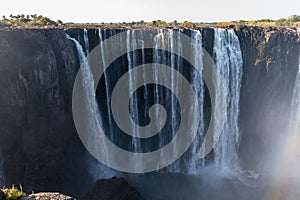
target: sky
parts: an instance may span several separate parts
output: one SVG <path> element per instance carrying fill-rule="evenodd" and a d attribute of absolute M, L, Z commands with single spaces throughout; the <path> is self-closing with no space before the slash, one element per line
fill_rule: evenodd
<path fill-rule="evenodd" d="M 214 22 L 223 21 L 246 20 L 251 20 L 267 18 L 272 19 L 286 18 L 293 14 L 300 14 L 300 4 L 299 0 L 149 0 L 97 0 L 84 0 L 80 1 L 60 0 L 2 0 L 0 10 L 0 16 L 14 14 L 34 14 L 43 15 L 55 20 L 59 19 L 65 22 L 89 23 L 114 22 L 150 21 L 160 19 L 169 22 L 176 20 L 179 22 L 187 21 L 200 22 Z"/>

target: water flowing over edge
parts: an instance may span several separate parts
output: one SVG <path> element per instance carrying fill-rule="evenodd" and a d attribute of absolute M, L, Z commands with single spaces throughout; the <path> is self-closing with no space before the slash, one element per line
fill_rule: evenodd
<path fill-rule="evenodd" d="M 298 69 L 295 81 L 295 85 L 294 85 L 292 98 L 291 105 L 291 112 L 289 130 L 289 134 L 296 136 L 298 131 L 300 130 L 299 124 L 300 118 L 300 52 L 299 50 L 298 61 Z M 299 31 L 300 33 L 300 30 Z"/>
<path fill-rule="evenodd" d="M 214 149 L 215 157 L 213 165 L 221 171 L 224 175 L 229 175 L 233 172 L 240 172 L 240 167 L 237 154 L 240 138 L 240 132 L 238 126 L 239 100 L 242 72 L 242 59 L 240 46 L 238 38 L 233 30 L 215 29 L 215 36 L 213 49 L 216 63 L 218 67 L 220 74 L 225 81 L 227 90 L 226 99 L 222 99 L 217 96 L 216 101 L 216 105 L 222 101 L 226 101 L 228 108 L 225 113 L 218 113 L 217 109 L 214 110 L 216 117 L 216 121 L 218 121 L 217 116 L 221 114 L 227 115 L 227 120 L 220 140 Z M 199 160 L 197 157 L 196 148 L 198 141 L 196 143 L 192 148 L 192 155 L 188 161 L 184 160 L 179 162 L 175 162 L 166 169 L 167 172 L 183 172 L 191 174 L 195 174 L 199 173 L 199 170 L 205 166 L 205 160 Z M 154 40 L 155 46 L 166 45 L 172 49 L 175 41 L 178 46 L 180 45 L 180 38 L 172 38 L 172 30 L 166 29 L 167 34 L 162 32 L 164 30 L 158 30 L 158 34 Z M 85 49 L 85 53 L 81 44 L 75 39 L 67 35 L 67 38 L 71 40 L 75 43 L 78 53 L 79 59 L 81 63 L 85 60 L 86 56 L 89 52 L 89 42 L 86 28 L 83 35 Z M 201 31 L 193 31 L 191 36 L 197 42 L 192 46 L 194 47 L 193 51 L 195 58 L 200 62 L 202 62 L 202 40 Z M 94 91 L 94 83 L 87 65 L 83 78 L 84 80 L 83 84 L 87 91 Z M 127 30 L 128 37 L 126 41 L 127 45 L 135 45 L 135 43 L 143 41 L 140 37 L 138 41 L 136 37 L 138 30 Z M 193 80 L 193 82 L 199 90 L 199 98 L 202 99 L 201 111 L 203 114 L 203 93 L 204 89 L 203 82 L 198 80 Z M 140 145 L 139 140 L 131 140 L 135 150 L 141 148 Z M 93 105 L 87 98 L 87 103 L 90 103 L 94 109 L 87 108 L 95 115 L 95 109 L 97 105 Z M 161 55 L 157 55 L 158 51 L 154 50 L 153 57 L 154 60 Z M 203 134 L 203 127 L 200 127 L 200 138 L 196 138 L 200 141 Z M 128 55 L 129 69 L 133 60 Z M 216 93 L 218 94 L 223 91 L 218 91 L 218 82 L 216 82 Z M 101 29 L 99 29 L 99 37 L 101 43 L 102 39 Z M 174 61 L 171 57 L 171 66 L 174 65 Z M 133 110 L 137 109 L 135 105 L 131 105 Z M 204 121 L 202 116 L 201 120 L 203 125 Z M 87 96 L 94 96 L 91 94 L 87 94 Z M 176 79 L 178 77 L 172 77 L 172 79 Z M 186 169 L 181 169 L 184 165 Z M 182 51 L 180 47 L 178 51 Z M 135 77 L 131 77 L 132 81 Z M 158 96 L 160 94 L 156 91 Z"/>
<path fill-rule="evenodd" d="M 234 30 L 227 30 L 218 28 L 214 28 L 214 45 L 213 50 L 217 67 L 219 71 L 218 75 L 222 76 L 225 83 L 225 91 L 220 91 L 218 79 L 216 79 L 216 92 L 217 96 L 216 100 L 216 107 L 215 111 L 216 122 L 219 122 L 218 118 L 221 114 L 227 116 L 227 121 L 226 121 L 220 138 L 214 150 L 215 154 L 215 166 L 220 170 L 222 174 L 229 175 L 232 173 L 241 172 L 238 156 L 238 149 L 241 136 L 240 135 L 240 131 L 238 126 L 239 108 L 239 103 L 242 73 L 242 67 L 243 63 L 239 40 Z M 217 108 L 220 102 L 226 100 L 227 108 L 226 112 L 221 113 Z M 221 92 L 225 92 L 225 99 L 222 99 Z"/>
<path fill-rule="evenodd" d="M 86 122 L 87 126 L 94 127 L 99 126 L 99 120 L 98 122 L 100 116 L 95 112 L 98 108 L 97 104 L 96 104 L 94 88 L 94 79 L 92 74 L 87 60 L 86 59 L 89 52 L 89 47 L 88 43 L 89 43 L 87 34 L 87 30 L 85 28 L 84 33 L 85 51 L 79 41 L 78 41 L 67 34 L 66 35 L 67 39 L 71 40 L 75 45 L 77 50 L 78 55 L 80 64 L 81 65 L 80 70 L 81 70 L 83 75 L 82 80 L 83 91 L 86 107 L 87 113 L 85 124 Z M 113 172 L 108 168 L 99 163 L 100 164 L 92 165 L 88 165 L 90 172 L 95 176 L 103 178 L 110 178 L 116 175 L 117 174 Z M 93 135 L 98 133 L 93 132 L 89 132 L 89 134 Z M 95 128 L 90 129 L 90 128 L 86 130 L 97 130 L 99 129 Z M 101 147 L 101 151 L 104 150 L 105 152 L 105 147 Z M 92 140 L 91 143 L 93 143 Z"/>

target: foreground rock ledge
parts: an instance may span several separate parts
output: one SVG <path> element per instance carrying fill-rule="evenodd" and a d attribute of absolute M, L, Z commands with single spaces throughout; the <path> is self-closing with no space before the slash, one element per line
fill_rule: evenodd
<path fill-rule="evenodd" d="M 61 193 L 57 193 L 45 192 L 46 193 L 42 193 L 32 194 L 26 197 L 23 197 L 19 200 L 76 200 L 75 198 L 60 194 Z"/>
<path fill-rule="evenodd" d="M 101 179 L 97 180 L 93 188 L 89 191 L 85 197 L 80 200 L 145 200 L 136 189 L 129 185 L 128 181 L 126 179 L 122 178 L 113 177 L 110 179 Z"/>

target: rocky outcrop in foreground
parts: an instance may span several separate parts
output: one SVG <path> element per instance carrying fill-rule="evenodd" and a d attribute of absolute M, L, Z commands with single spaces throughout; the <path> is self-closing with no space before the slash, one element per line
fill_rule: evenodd
<path fill-rule="evenodd" d="M 101 179 L 97 180 L 94 186 L 90 189 L 88 193 L 78 199 L 80 200 L 144 200 L 139 193 L 134 188 L 129 185 L 128 181 L 123 178 L 114 177 L 110 179 Z M 41 193 L 32 194 L 28 195 L 23 192 L 23 196 L 18 200 L 76 200 L 75 198 L 68 196 L 55 192 L 39 192 Z M 6 200 L 8 199 L 4 192 L 0 189 L 0 200 Z"/>
<path fill-rule="evenodd" d="M 97 180 L 94 186 L 82 200 L 145 200 L 141 196 L 134 188 L 129 185 L 128 181 L 123 178 L 118 178 L 114 177 L 110 179 L 101 179 Z"/>
<path fill-rule="evenodd" d="M 46 193 L 42 193 L 32 194 L 28 196 L 24 197 L 23 197 L 19 200 L 75 200 L 77 199 L 68 196 L 57 193 L 56 193 L 44 192 Z"/>

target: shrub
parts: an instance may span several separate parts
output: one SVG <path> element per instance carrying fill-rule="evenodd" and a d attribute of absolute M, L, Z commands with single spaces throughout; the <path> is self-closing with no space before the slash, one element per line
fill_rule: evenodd
<path fill-rule="evenodd" d="M 8 27 L 9 25 L 9 24 L 1 22 L 0 23 L 0 27 Z"/>
<path fill-rule="evenodd" d="M 51 20 L 47 17 L 41 16 L 41 15 L 39 16 L 35 19 L 33 21 L 35 24 L 40 25 L 55 25 L 56 27 L 57 23 L 56 22 Z"/>
<path fill-rule="evenodd" d="M 183 27 L 194 28 L 196 26 L 193 22 L 185 21 L 179 25 Z"/>
<path fill-rule="evenodd" d="M 20 189 L 21 190 L 17 189 L 13 184 L 11 188 L 7 188 L 3 189 L 3 191 L 5 195 L 7 200 L 16 200 L 20 199 L 23 196 L 22 187 L 20 184 Z"/>
<path fill-rule="evenodd" d="M 289 25 L 289 23 L 286 19 L 282 18 L 283 19 L 280 19 L 276 21 L 276 25 L 280 26 L 284 26 Z"/>
<path fill-rule="evenodd" d="M 268 19 L 262 19 L 258 20 L 258 22 L 272 22 L 272 20 Z"/>

